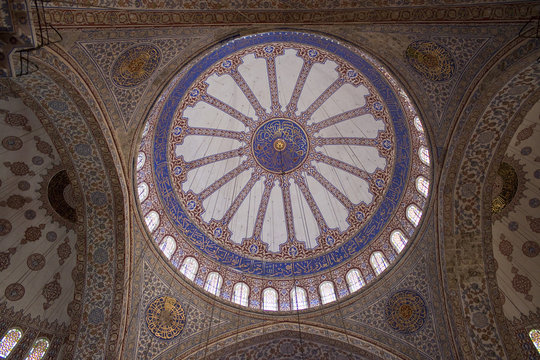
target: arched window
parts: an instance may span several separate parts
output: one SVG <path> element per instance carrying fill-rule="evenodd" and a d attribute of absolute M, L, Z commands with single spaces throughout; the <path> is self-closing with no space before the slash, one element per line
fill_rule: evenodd
<path fill-rule="evenodd" d="M 540 353 L 540 330 L 534 329 L 532 329 L 529 333 L 529 335 L 537 351 Z"/>
<path fill-rule="evenodd" d="M 333 283 L 329 281 L 325 281 L 320 284 L 319 288 L 321 299 L 322 304 L 326 304 L 332 302 L 336 300 L 336 297 Z"/>
<path fill-rule="evenodd" d="M 21 330 L 17 328 L 11 328 L 5 334 L 0 342 L 0 358 L 7 358 L 11 352 L 15 347 L 21 338 L 23 334 Z"/>
<path fill-rule="evenodd" d="M 238 282 L 240 283 L 236 283 L 233 289 L 233 296 L 232 300 L 233 302 L 243 306 L 248 306 L 249 293 L 250 291 L 248 285 L 242 282 Z"/>
<path fill-rule="evenodd" d="M 277 311 L 278 309 L 278 294 L 276 290 L 272 288 L 267 288 L 262 292 L 263 298 L 263 310 L 272 311 Z"/>
<path fill-rule="evenodd" d="M 429 193 L 429 181 L 425 178 L 423 176 L 419 176 L 416 180 L 416 187 L 419 192 L 425 197 L 427 198 Z"/>
<path fill-rule="evenodd" d="M 49 343 L 48 339 L 44 338 L 38 338 L 34 343 L 28 355 L 25 359 L 26 360 L 39 360 L 43 358 L 49 347 Z"/>
<path fill-rule="evenodd" d="M 390 240 L 397 253 L 400 253 L 406 245 L 408 240 L 407 240 L 402 232 L 398 230 L 396 230 L 391 233 Z"/>
<path fill-rule="evenodd" d="M 160 247 L 161 251 L 163 252 L 166 257 L 170 259 L 176 249 L 176 243 L 175 239 L 171 236 L 166 236 L 162 241 Z"/>
<path fill-rule="evenodd" d="M 139 184 L 137 189 L 139 201 L 141 203 L 148 197 L 149 189 L 148 184 L 147 186 L 146 182 L 143 182 Z"/>
<path fill-rule="evenodd" d="M 146 158 L 145 153 L 143 152 L 139 152 L 137 158 L 137 163 L 136 168 L 138 172 L 144 165 Z"/>
<path fill-rule="evenodd" d="M 152 232 L 156 229 L 159 224 L 159 214 L 155 211 L 150 211 L 145 217 L 145 221 L 149 231 Z"/>
<path fill-rule="evenodd" d="M 291 303 L 292 310 L 300 310 L 308 308 L 307 294 L 306 290 L 300 287 L 295 286 L 291 289 L 290 293 Z"/>
<path fill-rule="evenodd" d="M 382 252 L 378 251 L 375 251 L 372 255 L 371 254 L 370 261 L 372 267 L 377 275 L 378 275 L 384 271 L 388 266 L 389 265 Z"/>
<path fill-rule="evenodd" d="M 429 151 L 426 147 L 422 146 L 421 146 L 418 153 L 421 161 L 426 165 L 429 166 L 430 164 L 430 156 Z"/>
<path fill-rule="evenodd" d="M 365 284 L 360 272 L 359 269 L 354 268 L 354 269 L 349 270 L 347 274 L 346 275 L 346 280 L 349 287 L 349 289 L 351 293 L 356 291 L 363 287 Z"/>
<path fill-rule="evenodd" d="M 181 265 L 180 272 L 183 274 L 188 278 L 193 281 L 194 280 L 198 270 L 198 263 L 196 259 L 192 257 L 186 257 L 183 262 L 182 267 Z"/>
<path fill-rule="evenodd" d="M 215 272 L 211 272 L 208 276 L 204 287 L 205 290 L 217 296 L 219 295 L 219 292 L 223 281 L 222 276 Z"/>
<path fill-rule="evenodd" d="M 420 120 L 419 116 L 415 116 L 414 119 L 414 124 L 417 130 L 422 133 L 424 132 L 423 126 Z"/>
<path fill-rule="evenodd" d="M 406 215 L 408 219 L 414 226 L 418 226 L 420 220 L 422 215 L 422 212 L 416 205 L 412 204 L 407 207 L 406 211 Z"/>

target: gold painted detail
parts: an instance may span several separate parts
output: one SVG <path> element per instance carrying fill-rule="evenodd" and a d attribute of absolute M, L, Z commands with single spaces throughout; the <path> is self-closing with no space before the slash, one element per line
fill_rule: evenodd
<path fill-rule="evenodd" d="M 274 141 L 274 149 L 277 151 L 282 151 L 286 148 L 286 144 L 285 140 L 281 139 L 278 139 Z"/>
<path fill-rule="evenodd" d="M 497 172 L 497 177 L 496 184 L 494 187 L 494 197 L 492 201 L 492 213 L 495 214 L 501 212 L 511 201 L 514 197 L 517 191 L 519 182 L 517 174 L 514 168 L 509 164 L 505 162 L 502 162 Z"/>
<path fill-rule="evenodd" d="M 167 340 L 171 339 L 179 335 L 182 331 L 185 325 L 186 319 L 184 310 L 177 299 L 167 296 L 162 296 L 154 300 L 148 307 L 146 313 L 146 321 L 148 328 L 156 337 Z"/>

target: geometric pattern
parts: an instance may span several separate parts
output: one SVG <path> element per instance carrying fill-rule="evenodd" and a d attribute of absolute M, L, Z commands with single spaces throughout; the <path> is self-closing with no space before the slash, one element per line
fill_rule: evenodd
<path fill-rule="evenodd" d="M 424 324 L 427 314 L 427 310 L 425 302 L 421 296 L 416 291 L 408 290 L 401 290 L 392 295 L 388 300 L 385 311 L 388 323 L 395 330 L 402 333 L 407 334 L 418 331 Z"/>

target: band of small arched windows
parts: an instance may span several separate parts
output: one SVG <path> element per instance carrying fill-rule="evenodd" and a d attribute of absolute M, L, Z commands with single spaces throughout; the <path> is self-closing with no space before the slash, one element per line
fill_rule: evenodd
<path fill-rule="evenodd" d="M 19 328 L 15 327 L 8 330 L 4 335 L 0 341 L 0 359 L 8 359 L 10 355 L 17 345 L 23 336 L 23 331 Z M 36 339 L 24 359 L 27 360 L 38 360 L 43 359 L 50 345 L 50 341 L 46 337 L 41 337 Z"/>

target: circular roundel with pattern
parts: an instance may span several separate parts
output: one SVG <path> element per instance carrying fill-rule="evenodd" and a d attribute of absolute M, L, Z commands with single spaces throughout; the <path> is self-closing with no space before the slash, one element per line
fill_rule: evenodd
<path fill-rule="evenodd" d="M 111 75 L 111 79 L 115 85 L 123 87 L 133 87 L 140 84 L 149 78 L 159 65 L 161 58 L 161 54 L 158 48 L 152 45 L 144 44 L 132 47 L 126 50 L 120 55 L 112 66 Z"/>
<path fill-rule="evenodd" d="M 456 67 L 454 59 L 450 52 L 443 46 L 434 42 L 425 40 L 420 40 L 411 43 L 407 48 L 405 52 L 405 56 L 410 65 L 419 73 L 428 79 L 434 81 L 444 81 L 449 80 L 453 76 Z"/>
<path fill-rule="evenodd" d="M 301 283 L 317 279 L 330 269 L 344 277 L 344 264 L 366 269 L 363 276 L 368 282 L 380 272 L 366 268 L 366 256 L 378 250 L 384 252 L 384 261 L 391 263 L 414 233 L 426 204 L 430 177 L 428 148 L 422 124 L 409 98 L 385 69 L 372 57 L 349 45 L 320 35 L 295 32 L 270 32 L 242 37 L 221 44 L 196 59 L 174 77 L 156 102 L 145 125 L 136 163 L 138 200 L 149 232 L 164 253 L 180 271 L 187 271 L 181 264 L 188 258 L 195 258 L 208 274 L 213 268 L 224 277 L 222 296 L 231 298 L 233 284 L 242 277 L 251 289 L 274 281 L 273 287 L 285 288 L 294 277 Z M 390 232 L 400 229 L 402 244 L 395 248 L 390 245 Z M 192 279 L 202 287 L 205 282 L 205 275 L 193 274 Z M 406 219 L 413 203 L 414 220 Z M 249 301 L 249 306 L 260 307 L 260 300 Z M 420 177 L 424 190 L 419 193 L 417 184 Z"/>
<path fill-rule="evenodd" d="M 423 325 L 426 320 L 427 314 L 427 308 L 424 300 L 417 292 L 410 290 L 401 290 L 392 295 L 389 299 L 386 305 L 385 312 L 388 324 L 395 330 L 402 333 L 412 333 L 418 331 Z"/>
<path fill-rule="evenodd" d="M 149 331 L 160 339 L 169 340 L 174 338 L 180 334 L 184 328 L 186 322 L 186 318 L 184 310 L 179 301 L 174 298 L 167 296 L 161 296 L 151 302 L 146 311 L 146 321 Z"/>

